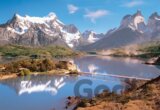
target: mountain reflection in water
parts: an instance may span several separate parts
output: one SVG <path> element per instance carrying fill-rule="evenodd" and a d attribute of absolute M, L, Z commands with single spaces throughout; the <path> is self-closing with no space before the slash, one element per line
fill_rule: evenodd
<path fill-rule="evenodd" d="M 65 84 L 65 80 L 67 80 L 66 77 L 62 77 L 54 76 L 56 77 L 44 76 L 25 76 L 27 77 L 23 77 L 14 79 L 10 79 L 2 81 L 0 83 L 8 86 L 15 89 L 17 94 L 20 95 L 27 93 L 29 94 L 39 92 L 48 92 L 52 94 L 52 95 L 56 95 L 59 89 L 63 87 Z"/>
<path fill-rule="evenodd" d="M 53 76 L 41 75 L 39 76 L 29 76 L 12 79 L 11 79 L 0 81 L 0 92 L 1 90 L 0 99 L 0 107 L 4 110 L 12 110 L 10 109 L 19 110 L 36 110 L 34 109 L 41 110 L 52 110 L 53 108 L 56 110 L 64 110 L 65 108 L 66 102 L 66 98 L 69 96 L 75 96 L 74 89 L 74 88 L 78 81 L 84 80 L 88 80 L 92 81 L 92 85 L 84 84 L 83 83 L 79 89 L 81 95 L 85 96 L 86 94 L 85 90 L 83 89 L 88 89 L 92 90 L 91 96 L 95 96 L 94 92 L 95 88 L 100 85 L 104 85 L 109 88 L 110 91 L 114 90 L 115 86 L 119 85 L 123 87 L 118 90 L 119 91 L 124 90 L 127 85 L 126 86 L 125 80 L 108 76 L 108 77 L 105 78 L 96 76 L 97 75 L 92 76 L 88 75 L 74 76 Z M 8 105 L 9 102 L 9 107 Z"/>
<path fill-rule="evenodd" d="M 105 56 L 87 56 L 85 57 L 76 58 L 74 61 L 74 62 L 79 70 L 79 71 L 83 72 L 87 72 L 97 74 L 110 74 L 134 77 L 143 78 L 149 79 L 157 77 L 160 73 L 160 69 L 158 67 L 160 66 L 154 66 L 143 64 L 143 61 L 138 59 L 124 58 L 117 58 Z"/>

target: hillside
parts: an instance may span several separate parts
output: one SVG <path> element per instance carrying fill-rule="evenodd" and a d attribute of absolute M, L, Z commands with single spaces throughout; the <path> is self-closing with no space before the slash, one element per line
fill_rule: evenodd
<path fill-rule="evenodd" d="M 122 56 L 137 57 L 147 58 L 158 57 L 160 54 L 160 41 L 156 40 L 158 41 L 151 41 L 139 44 L 126 46 L 120 48 L 116 48 L 102 51 L 97 52 L 98 54 L 105 55 L 118 56 Z"/>
<path fill-rule="evenodd" d="M 108 91 L 107 90 L 102 93 L 98 95 L 94 98 L 90 99 L 82 99 L 81 103 L 79 103 L 78 108 L 77 110 L 159 110 L 160 104 L 159 106 L 160 98 L 160 77 L 158 77 L 154 79 L 145 83 L 144 85 L 142 80 L 141 85 L 143 86 L 135 87 L 135 89 L 127 93 L 125 93 L 121 95 L 117 95 Z"/>
<path fill-rule="evenodd" d="M 120 25 L 116 28 L 114 30 L 108 31 L 108 32 L 105 36 L 94 43 L 90 44 L 86 46 L 83 46 L 79 49 L 81 50 L 88 51 L 95 51 L 111 49 L 116 48 L 120 48 L 124 46 L 134 45 L 135 44 L 142 43 L 148 41 L 159 39 L 160 39 L 160 17 L 157 12 L 151 14 L 147 21 L 148 22 L 145 22 L 145 18 L 139 9 L 136 13 L 132 14 L 125 15 L 122 19 Z"/>
<path fill-rule="evenodd" d="M 72 49 L 60 46 L 52 46 L 36 47 L 27 46 L 15 45 L 7 45 L 3 46 L 0 46 L 0 55 L 3 56 L 17 57 L 18 56 L 30 56 L 45 57 L 66 57 L 78 55 L 78 52 L 74 52 Z"/>

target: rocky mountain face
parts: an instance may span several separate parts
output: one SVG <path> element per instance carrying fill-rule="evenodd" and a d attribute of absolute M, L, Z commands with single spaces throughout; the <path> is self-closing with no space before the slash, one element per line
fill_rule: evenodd
<path fill-rule="evenodd" d="M 150 40 L 156 39 L 160 39 L 160 16 L 156 12 L 152 14 L 149 18 L 148 22 L 146 23 L 141 11 L 138 10 L 135 14 L 131 15 L 128 15 L 124 16 L 118 28 L 111 29 L 105 34 L 102 33 L 100 34 L 88 30 L 83 33 L 80 32 L 73 24 L 67 25 L 66 25 L 60 21 L 54 13 L 50 13 L 50 14 L 44 17 L 35 17 L 25 16 L 23 17 L 17 14 L 14 15 L 12 19 L 7 22 L 7 23 L 0 25 L 0 45 L 9 44 L 17 44 L 35 46 L 57 45 L 67 46 L 68 47 L 77 49 L 90 51 L 91 50 L 100 50 L 120 47 L 125 46 L 132 44 L 139 43 Z"/>
<path fill-rule="evenodd" d="M 115 29 L 109 30 L 107 34 L 104 36 L 107 36 L 101 39 L 96 42 L 86 46 L 83 46 L 79 49 L 83 50 L 90 51 L 92 50 L 93 51 L 107 49 L 116 48 L 133 44 L 135 44 L 143 42 L 157 38 L 155 39 L 159 38 L 160 40 L 160 17 L 157 13 L 153 13 L 149 18 L 148 23 L 145 23 L 145 20 L 141 12 L 141 11 L 138 10 L 135 14 L 131 15 L 128 15 L 124 16 L 120 24 L 119 28 Z"/>
<path fill-rule="evenodd" d="M 160 17 L 157 12 L 156 12 L 152 14 L 149 18 L 147 26 L 148 28 L 148 32 L 152 38 L 160 38 Z"/>
<path fill-rule="evenodd" d="M 136 42 L 137 43 L 142 41 L 144 36 L 142 36 L 142 34 L 137 31 L 135 32 L 129 28 L 125 28 L 121 30 L 118 30 L 112 34 L 107 37 L 103 38 L 100 40 L 90 45 L 85 46 L 80 49 L 88 51 L 92 50 L 93 51 L 99 50 L 106 49 L 108 49 L 115 48 L 128 45 L 132 44 Z"/>
<path fill-rule="evenodd" d="M 98 34 L 95 32 L 90 30 L 86 30 L 83 34 L 82 32 L 82 36 L 80 40 L 80 44 L 81 46 L 88 45 L 94 43 L 99 40 L 103 38 L 104 36 L 105 38 L 105 34 L 102 33 Z"/>
<path fill-rule="evenodd" d="M 132 15 L 128 15 L 124 16 L 121 22 L 120 28 L 118 29 L 129 28 L 133 30 L 133 31 L 137 31 L 141 33 L 144 33 L 146 31 L 146 27 L 143 15 L 142 15 L 141 11 L 136 11 L 138 12 Z"/>
<path fill-rule="evenodd" d="M 6 23 L 7 24 L 0 25 L 0 45 L 13 43 L 18 44 L 35 46 L 56 45 L 63 45 L 68 46 L 72 48 L 78 46 L 79 44 L 79 39 L 81 36 L 81 35 L 78 29 L 73 25 L 66 25 L 59 21 L 57 17 L 54 13 L 50 13 L 48 16 L 42 17 L 33 17 L 27 16 L 23 17 L 17 14 L 15 14 L 13 18 Z"/>

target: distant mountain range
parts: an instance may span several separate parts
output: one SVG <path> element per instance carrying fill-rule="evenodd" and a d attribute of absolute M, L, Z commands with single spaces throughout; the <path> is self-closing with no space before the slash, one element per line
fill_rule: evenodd
<path fill-rule="evenodd" d="M 54 45 L 58 45 L 67 46 L 73 48 L 75 48 L 81 44 L 81 45 L 88 44 L 92 43 L 96 41 L 103 36 L 103 34 L 99 34 L 97 35 L 91 31 L 88 31 L 83 34 L 72 24 L 66 25 L 59 20 L 55 14 L 56 13 L 51 13 L 47 16 L 43 17 L 33 17 L 27 16 L 23 17 L 17 14 L 14 15 L 12 19 L 7 22 L 7 23 L 0 25 L 0 43 L 1 45 L 8 44 L 17 44 L 35 46 L 39 46 Z M 84 34 L 84 38 L 82 37 Z"/>
<path fill-rule="evenodd" d="M 132 15 L 128 15 L 124 16 L 119 27 L 109 30 L 107 33 L 103 34 L 104 33 L 98 34 L 96 33 L 88 30 L 83 33 L 82 33 L 72 24 L 66 25 L 60 21 L 57 17 L 55 13 L 51 13 L 48 15 L 44 17 L 33 17 L 27 16 L 23 17 L 17 14 L 14 15 L 13 18 L 6 23 L 0 25 L 0 45 L 11 44 L 17 44 L 34 46 L 38 46 L 57 45 L 65 46 L 76 49 L 77 48 L 81 50 L 91 51 L 92 50 L 100 50 L 104 49 L 115 48 L 128 45 L 135 43 L 139 43 L 153 39 L 160 39 L 160 17 L 156 12 L 152 14 L 149 18 L 148 22 L 146 24 L 142 13 L 138 10 L 135 14 Z"/>
<path fill-rule="evenodd" d="M 120 28 L 114 29 L 108 32 L 108 34 L 106 34 L 104 38 L 101 39 L 96 42 L 86 46 L 83 46 L 79 49 L 88 51 L 99 50 L 104 50 L 114 48 L 116 48 L 133 44 L 141 43 L 147 41 L 157 39 L 155 40 L 160 39 L 160 16 L 156 13 L 158 12 L 153 13 L 149 18 L 148 22 L 146 24 L 144 18 L 141 12 L 141 11 L 138 10 L 135 14 L 131 15 L 128 15 L 124 16 L 119 27 Z"/>

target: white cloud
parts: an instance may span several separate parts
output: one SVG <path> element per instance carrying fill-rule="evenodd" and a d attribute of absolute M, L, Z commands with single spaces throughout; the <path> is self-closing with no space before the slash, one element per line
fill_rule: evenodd
<path fill-rule="evenodd" d="M 143 5 L 145 3 L 143 1 L 139 1 L 133 0 L 133 1 L 126 3 L 123 5 L 122 6 L 130 8 L 137 6 Z"/>
<path fill-rule="evenodd" d="M 84 17 L 88 18 L 93 22 L 95 22 L 96 19 L 100 18 L 109 14 L 110 12 L 107 10 L 100 10 L 92 11 L 86 10 L 86 15 L 85 13 Z"/>
<path fill-rule="evenodd" d="M 70 14 L 74 14 L 77 10 L 78 11 L 79 8 L 76 6 L 72 4 L 70 4 L 67 6 Z"/>

